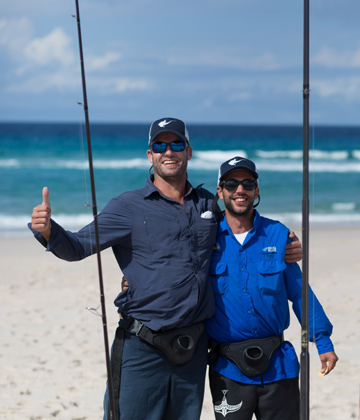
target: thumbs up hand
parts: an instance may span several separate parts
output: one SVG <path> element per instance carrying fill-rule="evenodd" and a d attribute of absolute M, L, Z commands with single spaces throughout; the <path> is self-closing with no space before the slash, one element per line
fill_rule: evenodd
<path fill-rule="evenodd" d="M 43 200 L 41 204 L 37 206 L 33 209 L 32 218 L 32 222 L 31 226 L 34 231 L 40 232 L 46 241 L 48 242 L 50 238 L 51 230 L 51 210 L 49 198 L 49 191 L 47 187 L 44 187 L 42 191 Z"/>

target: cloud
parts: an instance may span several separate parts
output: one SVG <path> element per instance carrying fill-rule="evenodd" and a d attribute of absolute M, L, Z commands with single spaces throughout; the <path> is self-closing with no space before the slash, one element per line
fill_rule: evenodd
<path fill-rule="evenodd" d="M 353 77 L 347 77 L 328 80 L 320 79 L 314 79 L 312 83 L 312 89 L 313 93 L 325 98 L 336 96 L 344 98 L 349 101 L 359 100 L 360 96 L 360 76 L 355 76 Z"/>
<path fill-rule="evenodd" d="M 4 19 L 0 20 L 0 46 L 7 51 L 12 59 L 16 61 L 22 58 L 24 45 L 30 40 L 33 33 L 33 24 L 27 17 L 23 17 L 19 19 Z"/>
<path fill-rule="evenodd" d="M 199 53 L 197 50 L 193 55 L 188 54 L 184 55 L 170 56 L 168 60 L 168 64 L 173 65 L 181 65 L 190 66 L 195 65 L 199 66 L 224 67 L 249 71 L 258 70 L 264 71 L 265 70 L 270 71 L 278 69 L 280 67 L 274 55 L 270 53 L 264 53 L 258 56 L 252 57 L 248 56 L 244 56 L 244 53 L 237 51 L 226 51 L 223 49 L 220 51 L 212 51 Z"/>
<path fill-rule="evenodd" d="M 0 47 L 5 45 L 18 65 L 13 73 L 18 77 L 6 86 L 6 92 L 26 92 L 34 94 L 54 89 L 58 91 L 69 89 L 75 89 L 79 79 L 76 72 L 79 72 L 79 60 L 74 55 L 73 41 L 61 27 L 56 28 L 42 37 L 32 38 L 32 24 L 26 17 L 17 21 L 0 21 Z M 149 89 L 150 85 L 145 79 L 109 77 L 101 76 L 113 64 L 121 59 L 121 54 L 117 52 L 107 51 L 98 56 L 90 56 L 85 64 L 87 73 L 96 72 L 97 77 L 93 79 L 95 83 L 92 87 L 101 94 L 107 94 L 117 92 L 123 92 L 127 90 L 144 90 Z"/>
<path fill-rule="evenodd" d="M 23 93 L 38 94 L 43 93 L 43 92 L 56 89 L 58 91 L 75 90 L 77 85 L 78 81 L 75 76 L 75 74 L 63 71 L 59 71 L 55 72 L 39 72 L 26 78 L 26 80 L 15 83 L 7 87 L 7 92 L 23 94 Z"/>
<path fill-rule="evenodd" d="M 118 61 L 122 58 L 122 54 L 115 52 L 108 52 L 103 55 L 104 56 L 94 57 L 89 57 L 86 64 L 86 69 L 90 71 L 106 69 L 108 66 Z"/>
<path fill-rule="evenodd" d="M 105 95 L 112 95 L 118 93 L 123 93 L 129 91 L 148 91 L 154 89 L 154 84 L 149 80 L 145 78 L 127 77 L 102 77 L 104 78 L 96 77 L 97 78 L 91 77 L 93 78 L 89 78 L 89 84 L 98 94 Z"/>
<path fill-rule="evenodd" d="M 338 51 L 325 47 L 323 47 L 315 56 L 312 60 L 313 63 L 329 68 L 344 68 L 342 69 L 360 68 L 360 48 L 354 51 Z"/>
<path fill-rule="evenodd" d="M 26 47 L 24 51 L 25 58 L 30 65 L 42 67 L 55 64 L 67 67 L 68 66 L 73 64 L 74 60 L 73 54 L 70 53 L 72 43 L 70 39 L 62 28 L 58 27 L 43 38 L 37 38 L 31 41 Z"/>

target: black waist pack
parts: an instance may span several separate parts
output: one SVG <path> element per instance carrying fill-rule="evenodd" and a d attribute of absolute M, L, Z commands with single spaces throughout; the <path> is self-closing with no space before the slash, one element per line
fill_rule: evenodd
<path fill-rule="evenodd" d="M 262 339 L 254 339 L 236 343 L 220 344 L 220 354 L 232 360 L 243 373 L 248 376 L 256 376 L 265 372 L 268 368 L 272 356 L 274 352 L 283 342 L 283 334 Z"/>
<path fill-rule="evenodd" d="M 151 330 L 138 320 L 130 318 L 124 318 L 125 324 L 124 329 L 133 334 L 161 350 L 172 363 L 176 365 L 181 365 L 186 363 L 191 360 L 196 349 L 197 343 L 204 330 L 204 323 L 202 322 L 197 323 L 190 326 L 163 332 L 155 332 Z M 119 324 L 120 328 L 122 326 L 120 322 Z"/>

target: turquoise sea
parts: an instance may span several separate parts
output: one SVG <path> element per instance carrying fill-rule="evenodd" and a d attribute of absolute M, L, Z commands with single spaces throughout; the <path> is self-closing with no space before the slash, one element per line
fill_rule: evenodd
<path fill-rule="evenodd" d="M 0 236 L 14 236 L 28 235 L 27 226 L 33 207 L 42 201 L 41 191 L 43 186 L 49 186 L 53 217 L 67 229 L 76 229 L 92 219 L 92 211 L 85 205 L 91 203 L 85 129 L 81 124 L 49 123 L 0 123 Z M 290 226 L 301 226 L 302 192 L 302 126 L 292 126 L 196 125 L 188 124 L 190 141 L 194 151 L 188 170 L 190 182 L 195 186 L 203 183 L 206 188 L 215 192 L 218 168 L 223 161 L 236 155 L 247 157 L 256 162 L 260 176 L 261 205 L 257 208 L 262 214 L 282 221 Z M 310 226 L 339 226 L 360 225 L 360 127 L 332 127 L 316 126 L 310 128 Z M 146 155 L 149 124 L 91 124 L 91 132 L 98 211 L 102 209 L 108 200 L 124 191 L 139 188 L 144 185 L 150 165 Z"/>

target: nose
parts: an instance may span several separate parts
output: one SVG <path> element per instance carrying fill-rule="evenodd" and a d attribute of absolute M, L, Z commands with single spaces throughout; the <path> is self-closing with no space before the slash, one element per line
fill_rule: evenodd
<path fill-rule="evenodd" d="M 163 154 L 168 155 L 173 155 L 174 153 L 174 152 L 171 148 L 170 143 L 166 143 L 166 148 L 164 152 L 162 152 Z"/>
<path fill-rule="evenodd" d="M 240 184 L 239 184 L 235 192 L 238 193 L 242 193 L 246 191 L 242 185 Z"/>

